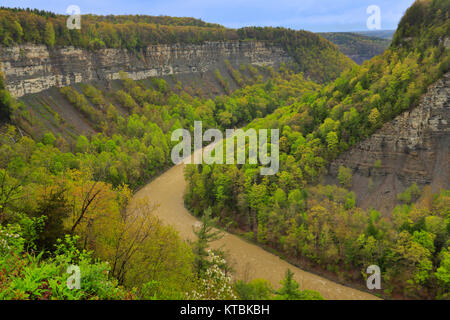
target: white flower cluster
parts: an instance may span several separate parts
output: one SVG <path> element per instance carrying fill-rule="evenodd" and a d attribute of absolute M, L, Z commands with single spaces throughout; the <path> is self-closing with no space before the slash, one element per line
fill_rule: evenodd
<path fill-rule="evenodd" d="M 201 279 L 198 291 L 194 290 L 192 293 L 192 299 L 199 300 L 210 300 L 233 299 L 238 299 L 233 290 L 232 277 L 227 275 L 220 267 L 226 265 L 226 260 L 219 256 L 209 249 L 208 254 L 211 265 L 207 270 L 205 274 L 205 277 Z"/>
<path fill-rule="evenodd" d="M 20 235 L 19 234 L 9 233 L 5 230 L 0 228 L 0 248 L 5 250 L 11 250 L 10 243 L 10 239 L 16 239 L 20 237 Z"/>

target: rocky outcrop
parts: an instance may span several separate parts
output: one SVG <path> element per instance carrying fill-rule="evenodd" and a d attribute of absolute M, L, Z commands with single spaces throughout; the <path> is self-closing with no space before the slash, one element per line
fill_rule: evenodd
<path fill-rule="evenodd" d="M 342 155 L 331 164 L 326 182 L 335 182 L 339 166 L 350 167 L 353 171 L 353 189 L 357 195 L 358 204 L 364 207 L 371 206 L 388 213 L 395 205 L 397 194 L 404 191 L 411 184 L 416 183 L 420 186 L 430 185 L 435 193 L 441 188 L 450 188 L 449 154 L 450 136 L 450 73 L 446 73 L 443 78 L 432 85 L 417 107 L 398 116 L 392 121 L 386 124 L 368 139 L 360 143 Z"/>
<path fill-rule="evenodd" d="M 158 45 L 150 45 L 140 52 L 134 53 L 124 49 L 104 49 L 92 51 L 71 47 L 56 48 L 49 50 L 45 45 L 21 45 L 9 47 L 0 47 L 0 63 L 5 76 L 7 89 L 13 96 L 20 97 L 27 94 L 40 92 L 54 86 L 58 87 L 70 85 L 76 83 L 97 80 L 113 80 L 119 78 L 119 71 L 126 71 L 131 79 L 138 80 L 154 76 L 203 72 L 215 69 L 227 59 L 234 68 L 244 64 L 279 66 L 283 62 L 288 62 L 292 60 L 281 47 L 258 41 L 227 41 L 225 42 L 207 42 L 198 45 L 184 44 Z"/>

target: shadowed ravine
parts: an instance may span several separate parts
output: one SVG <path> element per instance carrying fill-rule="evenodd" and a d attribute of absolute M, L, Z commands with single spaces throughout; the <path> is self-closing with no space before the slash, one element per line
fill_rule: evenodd
<path fill-rule="evenodd" d="M 301 289 L 309 289 L 318 291 L 326 299 L 348 300 L 353 299 L 379 299 L 368 293 L 344 286 L 311 273 L 302 270 L 257 246 L 247 242 L 237 236 L 225 232 L 223 238 L 211 244 L 215 248 L 220 247 L 228 253 L 228 259 L 234 270 L 234 277 L 238 279 L 249 280 L 257 278 L 263 278 L 269 280 L 276 288 L 286 272 L 289 267 L 295 274 L 295 278 L 299 283 Z M 184 178 L 184 164 L 180 164 L 173 167 L 154 180 L 137 192 L 132 201 L 140 199 L 147 199 L 158 206 L 154 213 L 166 224 L 170 225 L 178 231 L 182 240 L 194 239 L 193 226 L 199 224 L 199 220 L 192 216 L 185 207 L 183 197 L 186 186 Z"/>

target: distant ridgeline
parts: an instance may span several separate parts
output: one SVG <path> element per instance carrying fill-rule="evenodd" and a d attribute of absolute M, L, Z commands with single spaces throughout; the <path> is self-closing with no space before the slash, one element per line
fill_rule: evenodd
<path fill-rule="evenodd" d="M 252 40 L 267 41 L 280 46 L 292 57 L 298 65 L 298 70 L 318 81 L 328 81 L 334 79 L 344 70 L 352 66 L 352 61 L 340 53 L 334 45 L 325 39 L 313 33 L 305 31 L 297 31 L 283 28 L 259 27 L 249 27 L 238 29 L 229 29 L 216 24 L 207 23 L 197 19 L 189 18 L 158 17 L 146 16 L 108 16 L 82 15 L 80 30 L 69 30 L 66 25 L 67 16 L 43 11 L 0 8 L 0 43 L 6 46 L 26 43 L 45 44 L 50 48 L 54 47 L 71 46 L 93 50 L 104 48 L 125 48 L 136 53 L 151 44 L 172 44 L 176 43 L 199 44 L 209 41 Z"/>
<path fill-rule="evenodd" d="M 376 56 L 381 54 L 389 47 L 391 40 L 373 36 L 365 35 L 347 32 L 332 32 L 328 33 L 320 33 L 318 34 L 338 46 L 342 53 L 343 53 L 359 64 Z"/>
<path fill-rule="evenodd" d="M 397 30 L 365 30 L 367 31 L 362 31 L 352 32 L 354 33 L 369 37 L 381 38 L 382 39 L 388 40 L 392 40 L 393 37 L 396 31 Z"/>

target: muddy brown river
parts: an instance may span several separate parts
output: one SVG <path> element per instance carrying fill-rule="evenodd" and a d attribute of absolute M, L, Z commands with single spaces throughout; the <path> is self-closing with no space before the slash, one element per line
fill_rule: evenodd
<path fill-rule="evenodd" d="M 298 281 L 301 289 L 308 289 L 318 291 L 325 299 L 346 300 L 354 299 L 365 300 L 378 298 L 370 294 L 342 285 L 296 267 L 263 249 L 242 239 L 235 235 L 224 232 L 224 236 L 210 245 L 214 248 L 220 247 L 227 252 L 229 262 L 234 270 L 234 278 L 248 281 L 257 278 L 263 278 L 269 280 L 275 287 L 279 287 L 279 283 L 288 268 L 294 272 L 296 281 Z M 193 226 L 199 226 L 199 220 L 191 215 L 184 205 L 183 197 L 186 186 L 184 175 L 184 164 L 179 164 L 170 169 L 138 191 L 132 200 L 145 199 L 158 206 L 154 213 L 163 223 L 170 225 L 178 231 L 181 238 L 185 240 L 194 240 Z"/>

